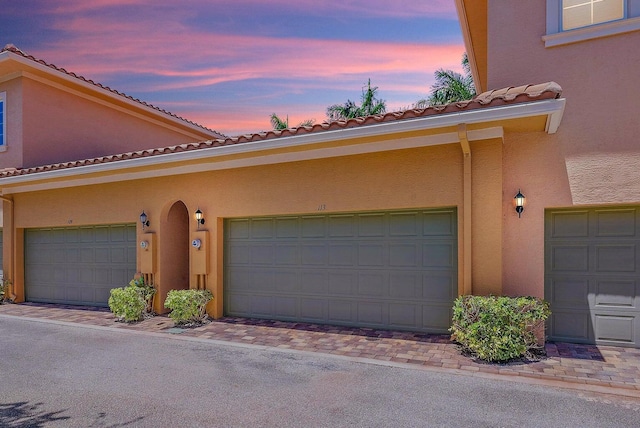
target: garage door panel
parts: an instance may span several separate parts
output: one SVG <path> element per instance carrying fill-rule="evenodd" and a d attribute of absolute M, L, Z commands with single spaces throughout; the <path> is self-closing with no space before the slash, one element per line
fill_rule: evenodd
<path fill-rule="evenodd" d="M 274 261 L 276 265 L 290 265 L 295 266 L 299 264 L 299 257 L 300 251 L 298 245 L 295 243 L 285 243 L 276 245 L 274 249 L 275 253 L 274 257 L 275 257 Z"/>
<path fill-rule="evenodd" d="M 635 327 L 634 329 L 635 320 L 635 316 L 625 316 L 606 314 L 595 314 L 595 339 L 598 341 L 608 341 L 621 342 L 629 344 L 633 344 L 635 340 Z"/>
<path fill-rule="evenodd" d="M 457 288 L 454 275 L 449 273 L 439 272 L 430 272 L 421 274 L 423 277 L 421 295 L 422 299 L 432 302 L 441 303 L 448 303 L 452 301 L 456 298 L 456 292 Z"/>
<path fill-rule="evenodd" d="M 448 210 L 443 212 L 427 212 L 423 213 L 422 230 L 422 235 L 428 237 L 456 237 L 456 220 Z"/>
<path fill-rule="evenodd" d="M 388 284 L 386 272 L 381 271 L 379 272 L 364 272 L 359 274 L 358 279 L 358 295 L 362 297 L 372 296 L 376 297 L 387 296 L 389 295 L 388 288 Z"/>
<path fill-rule="evenodd" d="M 348 323 L 352 321 L 355 317 L 357 309 L 357 302 L 353 301 L 332 299 L 328 305 L 328 321 L 336 323 Z"/>
<path fill-rule="evenodd" d="M 589 341 L 592 337 L 590 325 L 591 325 L 591 318 L 590 314 L 583 311 L 556 310 L 551 313 L 552 330 L 555 336 L 561 340 L 564 339 L 569 339 L 581 342 Z"/>
<path fill-rule="evenodd" d="M 576 211 L 574 212 L 560 212 L 551 214 L 550 226 L 551 236 L 553 238 L 587 238 L 589 235 L 589 211 Z"/>
<path fill-rule="evenodd" d="M 589 305 L 588 297 L 589 295 L 589 276 L 582 276 L 580 277 L 558 277 L 550 279 L 550 295 L 548 299 L 553 302 L 555 306 L 579 308 L 582 309 L 588 309 Z"/>
<path fill-rule="evenodd" d="M 640 308 L 638 302 L 640 275 L 640 208 L 627 206 L 573 210 L 561 210 L 546 213 L 545 268 L 545 296 L 551 303 L 552 316 L 549 325 L 549 335 L 552 339 L 640 347 Z"/>
<path fill-rule="evenodd" d="M 328 317 L 328 301 L 324 299 L 308 298 L 303 298 L 299 299 L 300 309 L 300 318 L 307 321 L 316 322 L 321 322 L 325 321 Z"/>
<path fill-rule="evenodd" d="M 457 218 L 455 210 L 415 210 L 410 211 L 293 216 L 227 220 L 225 224 L 225 263 L 224 280 L 225 312 L 230 315 L 385 328 L 398 328 L 423 331 L 445 332 L 450 325 L 452 303 L 457 294 L 457 240 L 455 229 Z M 244 256 L 255 249 L 269 247 L 275 256 L 272 263 L 252 263 Z M 245 232 L 256 220 L 262 225 L 275 225 L 273 238 L 265 232 L 253 235 Z M 265 289 L 269 281 L 258 275 L 276 271 L 275 288 Z M 432 218 L 436 224 L 431 226 L 426 218 Z"/>
<path fill-rule="evenodd" d="M 106 306 L 111 288 L 126 286 L 136 271 L 136 250 L 135 225 L 116 225 L 108 226 L 38 229 L 28 229 L 25 233 L 25 291 L 27 301 Z"/>
<path fill-rule="evenodd" d="M 357 320 L 359 324 L 366 325 L 373 325 L 377 326 L 381 325 L 388 324 L 388 317 L 386 309 L 388 305 L 382 302 L 365 302 L 361 301 L 357 303 Z"/>
<path fill-rule="evenodd" d="M 304 294 L 315 294 L 326 295 L 328 291 L 328 272 L 321 270 L 310 270 L 300 272 L 301 281 L 299 287 L 300 292 Z"/>
<path fill-rule="evenodd" d="M 281 317 L 290 318 L 295 318 L 298 313 L 297 303 L 297 299 L 293 297 L 281 296 L 277 296 L 274 300 L 274 312 L 277 316 Z"/>
<path fill-rule="evenodd" d="M 433 304 L 423 306 L 423 326 L 425 329 L 429 328 L 435 332 L 446 333 L 450 325 L 451 324 L 447 321 L 452 319 L 452 310 L 451 305 L 437 305 Z"/>
<path fill-rule="evenodd" d="M 439 268 L 452 269 L 456 261 L 455 257 L 454 244 L 452 243 L 436 243 L 434 244 L 424 244 L 422 247 L 422 266 L 426 268 Z"/>
<path fill-rule="evenodd" d="M 365 243 L 359 245 L 358 250 L 358 265 L 366 267 L 385 267 L 385 247 L 383 243 Z"/>
<path fill-rule="evenodd" d="M 329 237 L 334 238 L 352 238 L 356 236 L 357 226 L 356 219 L 356 215 L 333 215 L 329 217 Z"/>
<path fill-rule="evenodd" d="M 415 327 L 417 325 L 421 325 L 421 308 L 419 305 L 408 303 L 391 303 L 389 306 L 389 325 L 392 327 L 404 329 Z"/>
<path fill-rule="evenodd" d="M 235 220 L 230 220 L 227 224 L 227 232 L 230 238 L 235 240 L 236 239 L 245 239 L 249 238 L 249 219 L 241 219 L 237 220 L 233 219 Z"/>
<path fill-rule="evenodd" d="M 635 245 L 631 244 L 632 245 L 596 245 L 596 270 L 599 272 L 636 272 L 636 260 Z"/>
<path fill-rule="evenodd" d="M 350 272 L 333 271 L 328 273 L 328 293 L 331 295 L 355 295 L 357 291 L 358 278 L 356 273 Z"/>
<path fill-rule="evenodd" d="M 353 267 L 357 266 L 358 256 L 358 248 L 356 244 L 342 243 L 335 244 L 329 244 L 329 265 L 339 267 Z"/>
<path fill-rule="evenodd" d="M 422 288 L 422 272 L 391 272 L 389 275 L 389 296 L 395 299 L 420 299 L 423 297 Z"/>
<path fill-rule="evenodd" d="M 298 272 L 294 270 L 286 271 L 280 270 L 275 272 L 275 290 L 282 293 L 290 293 L 299 291 L 299 285 Z"/>
<path fill-rule="evenodd" d="M 361 237 L 384 237 L 386 234 L 386 229 L 385 214 L 362 214 L 358 216 L 358 235 Z"/>
<path fill-rule="evenodd" d="M 261 316 L 269 315 L 273 313 L 275 309 L 274 300 L 273 296 L 264 295 L 260 294 L 261 295 L 253 295 L 251 298 L 251 305 L 250 307 L 251 313 Z"/>
<path fill-rule="evenodd" d="M 612 211 L 608 210 L 599 210 L 595 212 L 596 225 L 597 229 L 595 235 L 598 237 L 632 237 L 636 236 L 636 209 L 629 209 L 627 210 Z"/>
<path fill-rule="evenodd" d="M 314 243 L 310 244 L 304 244 L 300 246 L 300 259 L 302 265 L 313 266 L 323 266 L 327 264 L 328 260 L 328 248 L 327 244 L 321 243 Z"/>
<path fill-rule="evenodd" d="M 595 306 L 604 306 L 625 308 L 632 309 L 636 308 L 636 302 L 638 293 L 637 288 L 637 281 L 633 280 L 622 281 L 610 280 L 596 280 Z"/>
<path fill-rule="evenodd" d="M 323 216 L 312 216 L 308 217 L 301 217 L 301 229 L 303 238 L 324 238 L 326 233 L 326 218 Z"/>
<path fill-rule="evenodd" d="M 275 220 L 276 230 L 276 237 L 280 239 L 297 238 L 299 231 L 298 217 L 289 217 L 287 218 L 278 218 Z"/>
<path fill-rule="evenodd" d="M 412 212 L 407 213 L 393 213 L 389 215 L 389 235 L 392 237 L 414 237 L 419 235 L 419 218 L 418 213 Z"/>
<path fill-rule="evenodd" d="M 274 237 L 274 223 L 273 219 L 256 219 L 251 221 L 251 232 L 250 237 L 256 239 L 270 239 Z"/>
<path fill-rule="evenodd" d="M 409 267 L 414 268 L 418 265 L 421 258 L 420 251 L 420 247 L 418 243 L 408 243 L 404 244 L 400 243 L 391 243 L 389 246 L 389 266 L 394 267 Z"/>

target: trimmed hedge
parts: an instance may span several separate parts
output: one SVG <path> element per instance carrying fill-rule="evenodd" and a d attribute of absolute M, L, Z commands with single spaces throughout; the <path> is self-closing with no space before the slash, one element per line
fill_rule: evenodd
<path fill-rule="evenodd" d="M 108 304 L 110 309 L 118 320 L 130 323 L 142 320 L 146 314 L 151 314 L 151 303 L 156 290 L 151 284 L 145 284 L 143 277 L 132 279 L 127 287 L 111 289 Z"/>
<path fill-rule="evenodd" d="M 468 295 L 459 297 L 454 304 L 452 326 L 450 330 L 452 334 L 452 339 L 460 344 L 463 350 L 483 360 L 494 362 L 503 362 L 525 356 L 530 352 L 540 348 L 537 343 L 536 334 L 550 314 L 549 303 L 533 297 L 520 297 L 472 296 Z"/>
<path fill-rule="evenodd" d="M 201 324 L 207 319 L 206 306 L 209 301 L 213 298 L 211 291 L 207 290 L 201 290 L 190 289 L 186 290 L 172 290 L 168 292 L 164 305 L 173 311 L 169 312 L 169 317 L 173 319 L 176 325 Z"/>

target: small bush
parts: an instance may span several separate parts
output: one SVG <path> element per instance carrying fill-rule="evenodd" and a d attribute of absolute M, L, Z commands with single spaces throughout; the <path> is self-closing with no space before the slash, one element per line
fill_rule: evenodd
<path fill-rule="evenodd" d="M 550 314 L 549 304 L 543 300 L 531 297 L 519 297 L 515 298 L 490 296 L 461 296 L 454 302 L 452 326 L 450 330 L 452 334 L 452 339 L 459 343 L 464 350 L 484 360 L 492 362 L 503 362 L 513 359 L 523 357 L 533 350 L 538 349 L 535 333 L 543 324 Z"/>
<path fill-rule="evenodd" d="M 134 322 L 142 320 L 147 306 L 147 303 L 143 295 L 137 287 L 125 287 L 119 288 L 111 289 L 108 302 L 110 309 L 119 321 L 130 322 Z"/>
<path fill-rule="evenodd" d="M 130 322 L 136 322 L 142 320 L 146 315 L 151 313 L 151 309 L 152 300 L 156 290 L 152 285 L 145 284 L 144 279 L 142 277 L 132 279 L 127 287 L 111 289 L 108 303 L 111 310 L 119 321 Z"/>
<path fill-rule="evenodd" d="M 10 287 L 12 283 L 9 279 L 2 278 L 1 280 L 0 278 L 0 304 L 4 303 L 5 302 L 11 302 L 10 289 Z"/>
<path fill-rule="evenodd" d="M 172 310 L 169 315 L 174 321 L 176 325 L 195 324 L 202 324 L 207 318 L 206 305 L 213 297 L 211 291 L 207 290 L 199 290 L 190 289 L 186 290 L 170 290 L 164 304 L 168 308 Z"/>

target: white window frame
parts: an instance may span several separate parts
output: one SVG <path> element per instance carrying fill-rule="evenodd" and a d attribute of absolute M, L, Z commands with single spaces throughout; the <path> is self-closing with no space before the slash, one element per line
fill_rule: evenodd
<path fill-rule="evenodd" d="M 7 138 L 6 127 L 7 117 L 6 110 L 7 112 L 6 103 L 6 92 L 0 92 L 0 111 L 2 119 L 0 126 L 2 134 L 2 138 L 0 138 L 0 152 L 6 151 L 7 147 Z"/>
<path fill-rule="evenodd" d="M 562 28 L 562 0 L 547 0 L 546 5 L 547 27 L 547 34 L 542 37 L 546 47 L 551 47 L 558 46 L 599 38 L 640 30 L 640 0 L 624 0 L 624 16 L 622 19 L 600 23 L 563 31 Z M 633 4 L 634 16 L 629 14 L 630 9 L 630 4 Z"/>

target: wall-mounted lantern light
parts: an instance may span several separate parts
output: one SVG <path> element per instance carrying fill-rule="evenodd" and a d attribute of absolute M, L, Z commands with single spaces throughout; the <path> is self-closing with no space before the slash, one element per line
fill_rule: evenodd
<path fill-rule="evenodd" d="M 521 193 L 520 188 L 517 194 L 516 194 L 514 198 L 515 202 L 515 209 L 518 214 L 519 219 L 524 209 L 524 206 L 525 196 Z"/>
<path fill-rule="evenodd" d="M 199 231 L 200 225 L 205 225 L 205 219 L 204 219 L 202 211 L 198 208 L 195 213 L 195 217 L 197 222 L 197 227 Z"/>
<path fill-rule="evenodd" d="M 149 226 L 150 223 L 149 223 L 147 214 L 143 211 L 140 215 L 140 221 L 142 225 L 142 229 L 144 232 L 144 228 Z"/>

